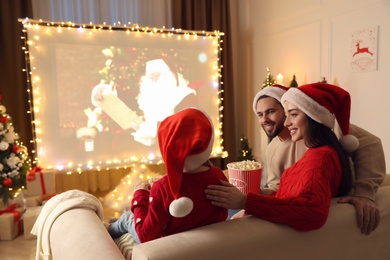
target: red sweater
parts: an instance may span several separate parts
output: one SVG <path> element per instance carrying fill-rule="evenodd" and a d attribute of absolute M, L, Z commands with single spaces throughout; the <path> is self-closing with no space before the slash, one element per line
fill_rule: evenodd
<path fill-rule="evenodd" d="M 134 194 L 131 210 L 134 214 L 134 221 L 136 231 L 141 243 L 161 237 L 173 234 L 217 222 L 226 220 L 228 213 L 227 209 L 211 205 L 210 200 L 206 199 L 204 191 L 209 184 L 219 184 L 219 180 L 223 180 L 227 181 L 226 177 L 220 169 L 215 167 L 210 167 L 208 171 L 188 174 L 184 173 L 181 186 L 180 194 L 189 198 L 193 201 L 194 207 L 191 213 L 185 217 L 179 218 L 172 217 L 169 212 L 169 205 L 174 200 L 169 187 L 167 176 L 163 177 L 154 183 L 150 192 L 143 190 L 137 190 Z"/>
<path fill-rule="evenodd" d="M 246 214 L 254 215 L 260 218 L 273 222 L 286 224 L 300 231 L 307 231 L 317 229 L 324 225 L 328 217 L 331 199 L 337 194 L 341 180 L 341 166 L 338 154 L 335 150 L 327 146 L 316 148 L 311 148 L 294 164 L 289 168 L 284 171 L 280 180 L 280 185 L 277 192 L 268 196 L 252 193 L 248 194 L 246 205 Z"/>

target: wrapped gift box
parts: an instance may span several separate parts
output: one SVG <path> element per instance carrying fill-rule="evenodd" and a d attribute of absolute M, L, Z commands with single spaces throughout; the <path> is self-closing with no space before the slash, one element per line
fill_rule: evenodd
<path fill-rule="evenodd" d="M 0 197 L 0 211 L 3 210 L 7 209 L 7 208 L 13 204 L 17 203 L 19 206 L 19 201 L 17 201 L 14 197 L 13 199 L 9 199 L 5 205 L 2 200 L 4 198 Z"/>
<path fill-rule="evenodd" d="M 30 172 L 27 176 L 27 188 L 26 195 L 28 196 L 41 195 L 50 194 L 54 194 L 56 193 L 55 188 L 55 177 L 54 170 L 38 170 Z"/>
<path fill-rule="evenodd" d="M 41 204 L 39 200 L 40 200 L 42 195 L 29 196 L 25 194 L 26 192 L 24 191 L 17 195 L 13 200 L 13 201 L 17 203 L 19 207 L 35 207 L 40 205 Z"/>
<path fill-rule="evenodd" d="M 0 241 L 3 240 L 12 240 L 16 237 L 23 232 L 23 227 L 22 223 L 21 218 L 23 212 L 22 208 L 17 208 L 17 204 L 16 203 L 4 210 L 0 210 Z"/>
<path fill-rule="evenodd" d="M 28 196 L 26 195 L 21 198 L 17 198 L 17 201 L 22 199 L 23 203 L 18 203 L 19 206 L 27 208 L 32 207 L 40 206 L 44 205 L 47 201 L 48 200 L 54 196 L 56 195 L 54 194 L 42 194 L 44 195 L 40 195 Z"/>
<path fill-rule="evenodd" d="M 35 223 L 35 222 L 43 207 L 44 206 L 36 206 L 38 207 L 33 207 L 27 208 L 27 209 L 23 216 L 23 222 L 24 238 L 28 240 L 31 239 L 36 239 L 36 235 L 34 235 L 30 233 Z"/>

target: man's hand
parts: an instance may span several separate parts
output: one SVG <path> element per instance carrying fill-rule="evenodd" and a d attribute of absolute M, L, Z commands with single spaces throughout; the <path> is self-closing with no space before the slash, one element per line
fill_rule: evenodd
<path fill-rule="evenodd" d="M 339 199 L 337 203 L 350 203 L 355 207 L 358 226 L 363 234 L 369 234 L 376 229 L 379 224 L 380 220 L 380 213 L 378 208 L 375 202 L 363 197 L 355 197 L 351 196 L 349 197 L 344 197 Z"/>
<path fill-rule="evenodd" d="M 241 209 L 245 208 L 246 200 L 246 195 L 240 191 L 233 185 L 226 181 L 221 180 L 220 183 L 222 185 L 208 185 L 205 191 L 206 195 L 206 198 L 210 199 L 212 204 L 218 206 L 225 208 L 232 209 Z"/>

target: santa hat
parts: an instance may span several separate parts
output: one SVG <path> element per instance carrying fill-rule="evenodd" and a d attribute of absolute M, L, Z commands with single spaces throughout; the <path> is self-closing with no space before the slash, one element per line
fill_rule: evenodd
<path fill-rule="evenodd" d="M 333 129 L 335 124 L 335 119 L 337 120 L 343 135 L 339 140 L 345 150 L 349 152 L 356 150 L 359 146 L 359 142 L 357 138 L 349 134 L 351 101 L 350 94 L 340 87 L 324 83 L 315 83 L 311 84 L 303 85 L 298 88 L 290 88 L 282 97 L 282 104 L 287 100 L 296 106 L 315 121 Z"/>
<path fill-rule="evenodd" d="M 263 96 L 267 96 L 271 97 L 275 99 L 280 103 L 281 103 L 281 99 L 282 95 L 289 89 L 286 87 L 278 84 L 274 84 L 274 85 L 266 87 L 260 90 L 256 95 L 253 101 L 253 110 L 256 115 L 257 113 L 256 108 L 259 98 Z"/>
<path fill-rule="evenodd" d="M 161 154 L 165 164 L 168 180 L 172 194 L 175 200 L 170 204 L 169 209 L 170 214 L 175 217 L 183 217 L 189 214 L 193 208 L 193 201 L 189 198 L 180 196 L 180 191 L 183 173 L 197 169 L 209 159 L 212 149 L 214 137 L 213 134 L 213 125 L 211 119 L 203 112 L 194 108 L 186 108 L 168 117 L 161 122 L 158 131 L 158 140 Z"/>

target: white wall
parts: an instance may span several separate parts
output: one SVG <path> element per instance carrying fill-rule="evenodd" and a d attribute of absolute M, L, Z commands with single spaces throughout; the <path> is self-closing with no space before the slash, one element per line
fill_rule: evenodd
<path fill-rule="evenodd" d="M 244 134 L 248 137 L 256 159 L 261 160 L 263 150 L 266 144 L 266 138 L 261 132 L 252 109 L 252 99 L 259 90 L 266 76 L 266 68 L 269 67 L 274 78 L 279 73 L 284 74 L 284 84 L 288 85 L 295 73 L 299 85 L 319 81 L 324 77 L 331 83 L 338 85 L 350 92 L 352 99 L 351 122 L 357 124 L 381 138 L 385 152 L 388 172 L 390 168 L 390 135 L 386 133 L 390 124 L 387 120 L 387 113 L 390 109 L 390 0 L 272 0 L 239 0 L 237 4 L 237 19 L 235 37 L 239 37 L 235 47 L 235 86 L 237 115 L 237 133 Z M 369 72 L 351 72 L 351 33 L 377 25 L 379 29 L 378 46 L 378 57 L 377 70 Z"/>

